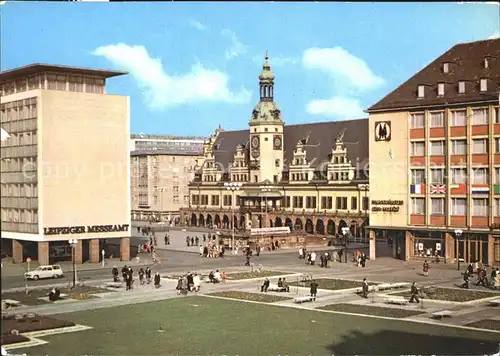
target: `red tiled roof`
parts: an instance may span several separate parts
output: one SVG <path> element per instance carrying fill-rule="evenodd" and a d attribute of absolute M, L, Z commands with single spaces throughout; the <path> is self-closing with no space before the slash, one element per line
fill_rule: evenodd
<path fill-rule="evenodd" d="M 435 60 L 367 110 L 368 112 L 387 111 L 406 108 L 447 105 L 478 102 L 498 101 L 498 92 L 500 88 L 500 39 L 493 39 L 468 43 L 457 44 Z M 458 94 L 458 81 L 466 81 L 465 94 Z M 418 85 L 425 85 L 425 98 L 417 98 Z M 480 82 L 482 78 L 487 79 L 487 92 L 480 92 Z M 437 96 L 438 83 L 444 83 L 444 96 Z M 449 72 L 444 74 L 443 63 L 449 63 Z M 488 58 L 488 68 L 484 68 L 484 58 Z"/>

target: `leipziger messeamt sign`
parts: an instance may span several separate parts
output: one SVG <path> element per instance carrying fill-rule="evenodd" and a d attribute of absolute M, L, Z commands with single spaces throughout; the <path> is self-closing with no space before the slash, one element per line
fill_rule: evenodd
<path fill-rule="evenodd" d="M 129 231 L 129 224 L 123 224 L 121 225 L 105 225 L 83 226 L 61 227 L 48 227 L 44 228 L 44 235 L 62 235 L 73 234 L 96 233 L 121 232 Z"/>

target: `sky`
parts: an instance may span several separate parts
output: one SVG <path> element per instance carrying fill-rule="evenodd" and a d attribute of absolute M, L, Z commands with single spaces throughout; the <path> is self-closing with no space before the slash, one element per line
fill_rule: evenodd
<path fill-rule="evenodd" d="M 267 49 L 275 79 L 275 98 L 286 124 L 294 124 L 353 119 L 367 117 L 363 110 L 371 106 L 455 44 L 499 37 L 500 28 L 498 3 L 357 3 L 229 2 L 101 3 L 6 2 L 0 6 L 1 71 L 32 63 L 46 63 L 128 71 L 129 75 L 110 79 L 107 83 L 107 93 L 130 96 L 131 108 L 131 132 L 136 133 L 210 136 L 219 125 L 226 130 L 247 129 L 253 108 L 259 102 L 258 79 Z"/>

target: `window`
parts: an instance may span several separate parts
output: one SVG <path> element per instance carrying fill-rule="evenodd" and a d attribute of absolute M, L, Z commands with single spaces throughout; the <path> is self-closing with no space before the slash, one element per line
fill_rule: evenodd
<path fill-rule="evenodd" d="M 337 197 L 336 200 L 336 209 L 341 210 L 346 210 L 348 209 L 347 204 L 347 197 Z"/>
<path fill-rule="evenodd" d="M 411 117 L 411 128 L 414 129 L 420 128 L 424 128 L 425 118 L 424 114 L 422 113 L 418 113 L 420 114 L 412 114 Z"/>
<path fill-rule="evenodd" d="M 472 208 L 473 216 L 488 216 L 488 199 L 482 198 L 480 199 L 472 199 L 473 201 Z"/>
<path fill-rule="evenodd" d="M 487 79 L 481 79 L 480 82 L 480 91 L 482 92 L 486 92 L 487 90 Z"/>
<path fill-rule="evenodd" d="M 425 143 L 423 142 L 411 142 L 411 156 L 424 156 L 425 148 Z"/>
<path fill-rule="evenodd" d="M 444 155 L 444 141 L 431 141 L 430 144 L 430 155 L 433 156 L 437 156 Z"/>
<path fill-rule="evenodd" d="M 496 153 L 500 153 L 500 138 L 495 138 L 494 147 L 494 152 Z"/>
<path fill-rule="evenodd" d="M 444 83 L 438 83 L 438 96 L 444 96 Z"/>
<path fill-rule="evenodd" d="M 473 184 L 488 184 L 488 169 L 486 168 L 477 168 L 473 169 Z"/>
<path fill-rule="evenodd" d="M 494 216 L 500 216 L 500 199 L 496 198 L 498 199 L 494 199 L 494 212 L 493 210 Z"/>
<path fill-rule="evenodd" d="M 443 64 L 443 73 L 448 73 L 449 71 L 449 64 L 450 63 L 446 62 L 444 63 Z"/>
<path fill-rule="evenodd" d="M 431 200 L 431 214 L 434 215 L 443 215 L 444 213 L 444 201 L 446 201 L 442 198 L 434 198 L 432 199 Z"/>
<path fill-rule="evenodd" d="M 487 149 L 487 139 L 474 139 L 472 143 L 473 143 L 472 152 L 474 154 L 486 154 L 488 150 Z"/>
<path fill-rule="evenodd" d="M 351 197 L 351 210 L 357 210 L 357 198 L 355 197 Z"/>
<path fill-rule="evenodd" d="M 472 110 L 472 125 L 487 125 L 488 123 L 488 110 L 486 109 L 474 109 L 476 110 Z"/>
<path fill-rule="evenodd" d="M 419 85 L 418 88 L 418 98 L 424 98 L 425 90 L 425 86 L 423 85 Z"/>
<path fill-rule="evenodd" d="M 369 208 L 369 197 L 363 197 L 363 210 L 367 211 Z"/>
<path fill-rule="evenodd" d="M 412 198 L 411 204 L 412 202 L 412 212 L 410 213 L 417 215 L 424 215 L 425 213 L 425 198 Z"/>
<path fill-rule="evenodd" d="M 500 184 L 500 168 L 495 168 L 495 173 L 494 177 L 495 181 L 495 184 Z"/>
<path fill-rule="evenodd" d="M 431 184 L 443 184 L 444 182 L 444 170 L 442 169 L 432 169 L 430 170 L 431 174 Z"/>
<path fill-rule="evenodd" d="M 466 140 L 452 140 L 451 143 L 451 154 L 454 155 L 466 155 L 467 144 Z"/>
<path fill-rule="evenodd" d="M 498 108 L 494 108 L 494 122 L 495 124 L 499 124 L 500 122 L 500 108 L 496 107 Z"/>
<path fill-rule="evenodd" d="M 467 199 L 463 198 L 452 198 L 451 204 L 451 215 L 458 216 L 465 216 L 466 214 Z"/>
<path fill-rule="evenodd" d="M 465 92 L 465 81 L 459 81 L 458 86 L 458 93 L 460 94 L 464 94 Z"/>
<path fill-rule="evenodd" d="M 321 200 L 321 209 L 332 209 L 332 197 L 322 197 Z"/>
<path fill-rule="evenodd" d="M 411 172 L 411 183 L 412 185 L 421 184 L 425 184 L 425 170 L 421 169 L 412 169 Z"/>
<path fill-rule="evenodd" d="M 466 184 L 467 178 L 467 169 L 463 168 L 455 168 L 451 169 L 451 183 L 454 184 Z"/>
<path fill-rule="evenodd" d="M 431 119 L 430 126 L 433 127 L 443 127 L 444 125 L 444 113 L 442 112 L 434 112 L 436 113 L 431 113 Z"/>
<path fill-rule="evenodd" d="M 451 126 L 465 126 L 466 124 L 466 111 L 452 111 L 451 116 Z"/>

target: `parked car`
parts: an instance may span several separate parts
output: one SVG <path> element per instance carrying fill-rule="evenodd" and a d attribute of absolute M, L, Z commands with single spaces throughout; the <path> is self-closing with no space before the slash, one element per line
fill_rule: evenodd
<path fill-rule="evenodd" d="M 31 271 L 25 273 L 25 277 L 28 279 L 35 280 L 47 278 L 58 278 L 63 277 L 63 272 L 60 266 L 61 265 L 50 265 L 46 266 L 38 266 L 35 270 Z"/>

